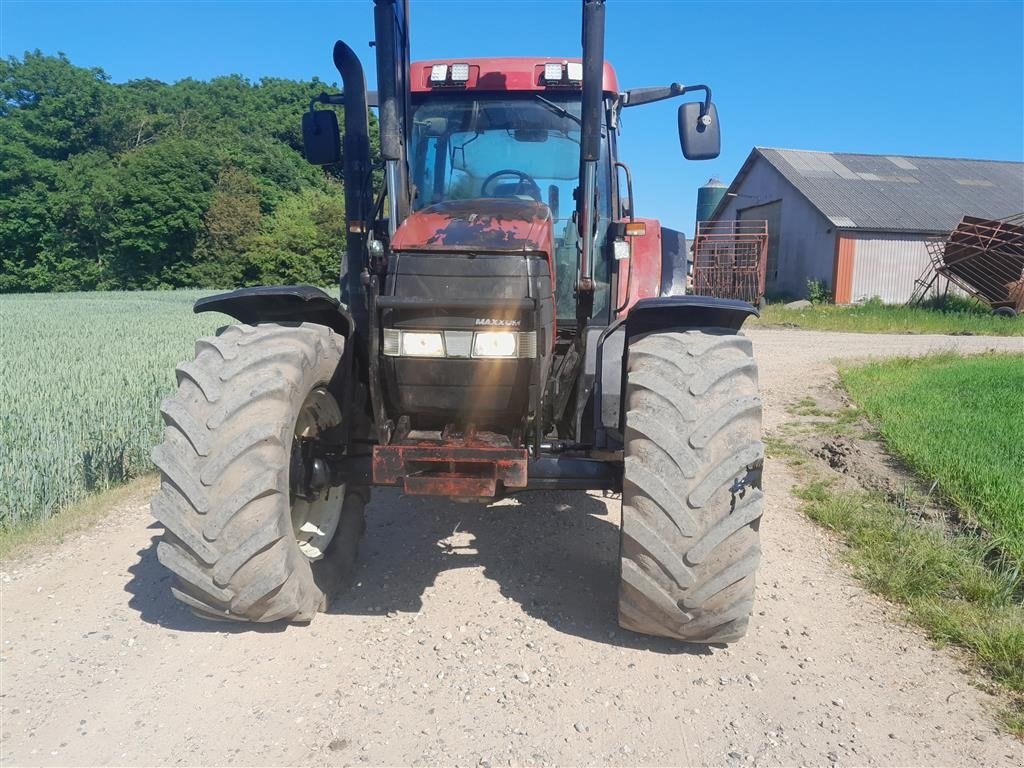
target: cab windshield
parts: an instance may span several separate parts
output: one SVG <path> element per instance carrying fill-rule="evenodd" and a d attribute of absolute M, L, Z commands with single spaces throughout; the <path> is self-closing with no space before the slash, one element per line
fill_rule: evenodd
<path fill-rule="evenodd" d="M 413 127 L 410 151 L 410 170 L 414 187 L 413 210 L 419 210 L 444 201 L 474 198 L 515 198 L 543 202 L 550 208 L 554 226 L 558 318 L 575 318 L 575 284 L 578 236 L 570 221 L 574 210 L 574 191 L 578 185 L 581 124 L 580 94 L 526 93 L 519 95 L 433 94 L 426 100 L 413 106 Z M 603 230 L 609 209 L 607 172 L 599 173 L 600 221 Z M 599 284 L 607 282 L 607 268 L 599 257 L 594 265 Z M 594 301 L 596 310 L 607 290 L 600 290 Z"/>
<path fill-rule="evenodd" d="M 547 203 L 563 229 L 572 211 L 572 193 L 578 183 L 580 136 L 580 99 L 556 95 L 533 98 L 532 94 L 524 98 L 467 98 L 459 96 L 434 97 L 414 108 L 411 169 L 416 190 L 414 208 L 419 209 L 447 200 L 483 197 L 518 197 Z M 567 201 L 566 211 L 560 211 L 562 197 Z"/>

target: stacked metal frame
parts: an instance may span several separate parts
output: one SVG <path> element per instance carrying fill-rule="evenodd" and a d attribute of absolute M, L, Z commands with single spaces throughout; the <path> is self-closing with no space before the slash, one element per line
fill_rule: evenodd
<path fill-rule="evenodd" d="M 932 240 L 927 244 L 932 263 L 932 275 L 920 281 L 910 303 L 919 303 L 927 294 L 938 276 L 942 276 L 972 296 L 990 305 L 994 310 L 1009 314 L 1024 313 L 1024 213 L 1004 219 L 994 220 L 965 216 L 957 227 L 945 240 Z"/>
<path fill-rule="evenodd" d="M 743 300 L 755 305 L 763 298 L 765 290 L 768 246 L 768 222 L 764 220 L 720 220 L 698 222 L 694 246 L 693 271 L 693 291 L 694 295 Z"/>

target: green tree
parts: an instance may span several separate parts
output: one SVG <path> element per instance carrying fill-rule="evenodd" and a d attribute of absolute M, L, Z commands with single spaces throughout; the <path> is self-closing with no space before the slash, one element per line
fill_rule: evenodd
<path fill-rule="evenodd" d="M 99 148 L 115 150 L 122 146 L 124 134 L 124 112 L 116 89 L 101 68 L 86 69 L 73 66 L 63 53 L 54 58 L 36 51 L 25 55 L 22 61 L 12 58 L 0 63 L 0 117 L 5 126 L 1 135 L 7 141 L 15 141 L 24 145 L 39 157 L 62 161 L 75 154 Z"/>
<path fill-rule="evenodd" d="M 59 164 L 47 202 L 48 227 L 39 241 L 40 249 L 34 269 L 40 283 L 46 282 L 47 290 L 59 291 L 95 289 L 105 277 L 106 261 L 111 246 L 110 231 L 114 212 L 116 180 L 115 169 L 111 159 L 105 152 L 98 150 L 76 155 Z"/>
<path fill-rule="evenodd" d="M 0 291 L 29 290 L 49 290 L 48 284 L 38 284 L 39 277 L 33 273 L 39 254 L 40 241 L 49 229 L 48 203 L 51 188 L 58 171 L 58 165 L 52 161 L 39 158 L 21 143 L 4 140 L 2 133 L 7 119 L 0 117 Z"/>
<path fill-rule="evenodd" d="M 37 51 L 0 61 L 0 292 L 193 286 L 225 287 L 262 282 L 334 282 L 344 241 L 343 195 L 335 167 L 326 171 L 309 165 L 302 156 L 300 118 L 315 95 L 332 88 L 323 82 L 266 78 L 255 83 L 233 74 L 205 82 L 189 79 L 170 84 L 147 78 L 114 85 L 102 69 L 76 67 L 62 54 L 50 57 Z M 371 116 L 371 147 L 378 147 L 374 121 Z"/>
<path fill-rule="evenodd" d="M 214 153 L 202 142 L 177 138 L 169 138 L 128 153 L 120 157 L 117 172 L 117 190 L 110 230 L 112 248 L 109 261 L 110 287 L 143 288 L 177 287 L 187 285 L 192 253 L 203 230 L 203 217 L 210 204 L 217 169 Z"/>
<path fill-rule="evenodd" d="M 327 191 L 307 189 L 285 198 L 265 221 L 263 229 L 251 244 L 246 281 L 251 284 L 270 284 L 280 282 L 319 285 L 329 284 L 336 281 L 340 268 L 340 257 L 345 245 L 343 195 L 336 185 Z"/>
<path fill-rule="evenodd" d="M 195 262 L 189 272 L 190 283 L 212 287 L 229 287 L 242 284 L 245 278 L 247 249 L 259 233 L 262 216 L 259 185 L 255 178 L 244 170 L 229 166 L 221 169 L 214 190 L 212 201 L 204 216 L 204 235 L 196 250 Z"/>

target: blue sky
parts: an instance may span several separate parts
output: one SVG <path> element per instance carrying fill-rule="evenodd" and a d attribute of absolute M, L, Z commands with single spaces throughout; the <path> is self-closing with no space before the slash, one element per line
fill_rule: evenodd
<path fill-rule="evenodd" d="M 617 67 L 621 87 L 703 82 L 712 86 L 723 126 L 723 153 L 717 161 L 687 162 L 681 157 L 675 126 L 675 101 L 649 105 L 625 111 L 620 149 L 633 171 L 639 213 L 692 232 L 697 187 L 714 175 L 729 183 L 753 146 L 892 154 L 908 154 L 1024 160 L 1024 2 L 865 3 L 762 3 L 608 0 L 606 56 Z M 252 79 L 268 76 L 338 80 L 329 56 L 334 39 L 343 38 L 363 53 L 371 81 L 372 0 L 344 2 L 56 2 L 0 0 L 0 55 L 17 56 L 30 49 L 66 53 L 76 65 L 101 67 L 117 82 L 148 76 L 167 81 L 238 73 Z M 413 58 L 507 55 L 568 56 L 579 54 L 579 0 L 412 0 Z"/>

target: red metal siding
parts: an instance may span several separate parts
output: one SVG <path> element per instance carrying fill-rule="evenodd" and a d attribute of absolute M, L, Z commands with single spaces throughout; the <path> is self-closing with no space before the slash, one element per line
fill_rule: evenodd
<path fill-rule="evenodd" d="M 852 236 L 844 234 L 837 234 L 836 239 L 835 266 L 833 274 L 834 300 L 836 304 L 851 304 L 854 264 L 855 240 Z"/>

